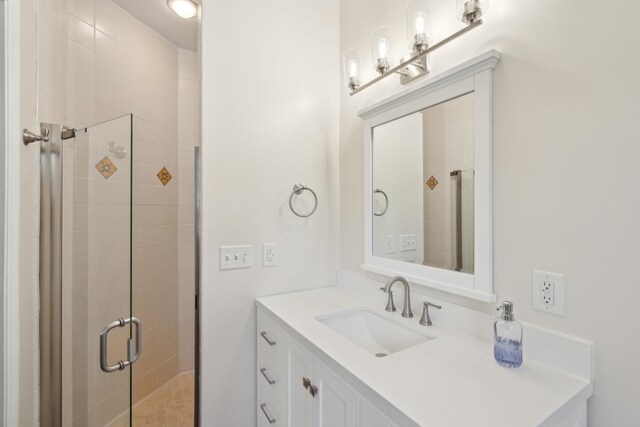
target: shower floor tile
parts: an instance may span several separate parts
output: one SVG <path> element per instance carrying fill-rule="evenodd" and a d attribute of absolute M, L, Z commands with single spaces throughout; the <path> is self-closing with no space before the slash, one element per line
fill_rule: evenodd
<path fill-rule="evenodd" d="M 193 427 L 194 423 L 194 372 L 178 375 L 162 386 L 151 395 L 133 407 L 133 427 Z M 109 427 L 123 427 L 128 425 L 128 413 L 125 419 L 118 420 L 110 424 Z"/>

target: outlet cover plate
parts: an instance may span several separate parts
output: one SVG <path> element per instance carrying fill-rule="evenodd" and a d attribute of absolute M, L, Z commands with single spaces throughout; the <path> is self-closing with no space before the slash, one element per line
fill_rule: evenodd
<path fill-rule="evenodd" d="M 241 245 L 237 246 L 220 246 L 220 270 L 251 268 L 252 266 L 252 245 Z"/>
<path fill-rule="evenodd" d="M 532 275 L 532 307 L 536 310 L 563 317 L 565 316 L 565 279 L 563 274 L 541 271 L 537 270 L 533 270 Z"/>
<path fill-rule="evenodd" d="M 278 265 L 278 252 L 277 243 L 264 243 L 262 246 L 262 267 L 270 267 Z"/>

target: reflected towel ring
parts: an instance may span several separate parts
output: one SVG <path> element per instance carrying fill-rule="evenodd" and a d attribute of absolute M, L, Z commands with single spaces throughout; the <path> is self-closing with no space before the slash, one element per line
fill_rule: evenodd
<path fill-rule="evenodd" d="M 296 184 L 293 186 L 293 190 L 289 198 L 289 204 L 290 208 L 295 215 L 303 218 L 310 217 L 316 210 L 318 206 L 318 199 L 316 193 L 311 189 L 300 184 Z M 315 202 L 313 209 L 307 214 L 301 214 L 296 211 L 293 206 L 293 199 L 294 195 L 298 195 L 302 194 L 304 190 L 308 190 L 314 196 Z"/>
<path fill-rule="evenodd" d="M 387 212 L 389 205 L 389 200 L 387 194 L 383 191 L 379 189 L 376 189 L 373 194 L 378 193 L 382 194 L 385 200 L 385 205 L 384 210 L 380 213 L 376 213 L 374 210 L 374 215 L 377 216 L 382 216 Z"/>

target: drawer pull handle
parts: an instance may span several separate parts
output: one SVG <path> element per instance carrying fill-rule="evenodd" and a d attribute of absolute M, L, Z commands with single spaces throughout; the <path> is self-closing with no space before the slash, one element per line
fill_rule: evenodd
<path fill-rule="evenodd" d="M 303 377 L 302 382 L 303 387 L 308 390 L 311 384 L 311 382 L 309 378 Z"/>
<path fill-rule="evenodd" d="M 270 413 L 267 407 L 267 405 L 268 404 L 264 403 L 259 406 L 266 417 L 269 423 L 269 424 L 273 424 L 277 421 L 276 420 Z"/>
<path fill-rule="evenodd" d="M 272 378 L 271 377 L 268 373 L 266 367 L 265 369 L 264 367 L 260 369 L 260 371 L 269 384 L 272 385 L 276 383 L 276 380 Z"/>
<path fill-rule="evenodd" d="M 276 345 L 276 341 L 272 339 L 269 337 L 267 332 L 266 331 L 262 331 L 260 334 L 267 342 L 270 346 L 272 346 Z"/>

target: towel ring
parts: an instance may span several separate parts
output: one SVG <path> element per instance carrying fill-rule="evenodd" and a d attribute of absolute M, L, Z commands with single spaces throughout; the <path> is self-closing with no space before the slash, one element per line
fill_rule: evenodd
<path fill-rule="evenodd" d="M 293 186 L 293 190 L 289 198 L 289 204 L 290 208 L 295 215 L 303 218 L 310 217 L 316 210 L 318 206 L 318 199 L 316 193 L 311 189 L 300 184 L 296 184 Z M 315 200 L 315 204 L 312 210 L 307 214 L 301 214 L 296 211 L 293 206 L 293 199 L 294 195 L 298 195 L 302 194 L 304 190 L 307 190 L 313 194 Z"/>
<path fill-rule="evenodd" d="M 389 200 L 387 194 L 383 191 L 379 189 L 376 189 L 373 194 L 378 193 L 382 194 L 385 200 L 385 206 L 384 210 L 380 213 L 376 213 L 374 210 L 374 215 L 377 216 L 382 216 L 387 212 L 389 205 Z"/>

